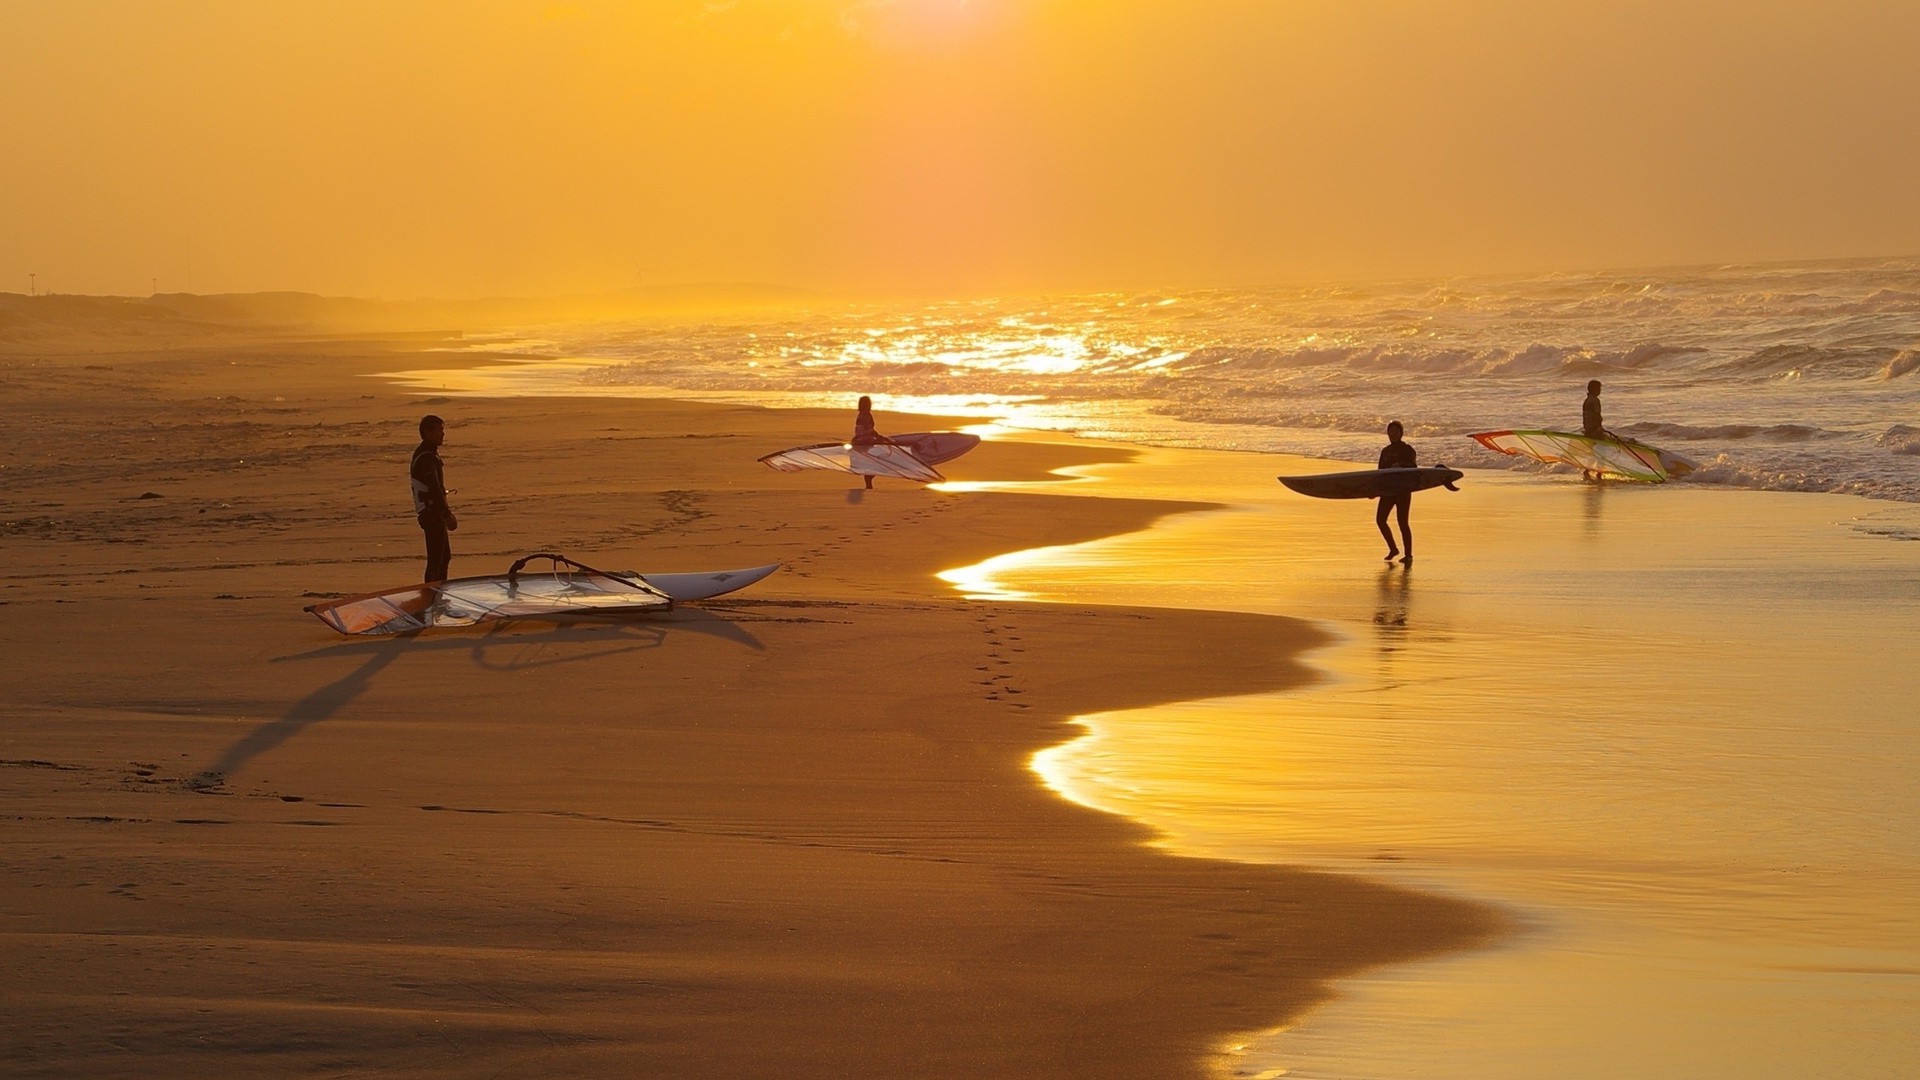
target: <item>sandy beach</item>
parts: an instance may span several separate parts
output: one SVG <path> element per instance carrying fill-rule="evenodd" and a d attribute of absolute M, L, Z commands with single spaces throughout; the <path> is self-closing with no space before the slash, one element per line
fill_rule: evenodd
<path fill-rule="evenodd" d="M 305 4 L 12 4 L 0 35 L 0 425 L 0 1077 L 1096 1078 L 1100 1080 L 1911 1080 L 1920 1070 L 1920 492 L 1920 140 L 1898 135 L 1920 94 L 1920 4 L 1194 4 L 972 0 L 531 0 Z"/>
<path fill-rule="evenodd" d="M 0 900 L 0 1053 L 9 1075 L 808 1076 L 1200 1076 L 1226 1068 L 1226 1047 L 1325 998 L 1334 977 L 1487 940 L 1502 924 L 1493 910 L 1347 876 L 1169 854 L 1143 825 L 1073 804 L 1042 785 L 1028 758 L 1075 735 L 1073 715 L 1297 687 L 1312 677 L 1299 658 L 1326 638 L 1310 624 L 1274 615 L 964 601 L 933 574 L 1014 550 L 1124 534 L 1189 505 L 1144 499 L 1065 499 L 1037 492 L 938 492 L 886 481 L 862 494 L 840 477 L 778 475 L 754 463 L 758 454 L 839 431 L 843 415 L 640 401 L 422 397 L 366 375 L 485 359 L 428 351 L 432 338 L 100 335 L 14 340 L 4 355 L 6 564 L 0 618 L 8 671 L 0 749 L 6 838 Z M 300 609 L 307 603 L 412 581 L 422 558 L 403 483 L 416 417 L 430 409 L 448 416 L 456 574 L 492 572 L 535 549 L 641 571 L 713 570 L 780 561 L 783 571 L 739 596 L 628 623 L 511 624 L 400 640 L 344 640 Z M 1028 480 L 1126 454 L 1110 448 L 993 442 L 949 469 L 954 479 Z"/>

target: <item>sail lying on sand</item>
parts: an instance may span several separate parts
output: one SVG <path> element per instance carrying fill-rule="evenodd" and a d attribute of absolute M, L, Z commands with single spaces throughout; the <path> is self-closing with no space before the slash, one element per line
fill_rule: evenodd
<path fill-rule="evenodd" d="M 538 552 L 514 563 L 505 575 L 462 578 L 410 586 L 310 606 L 305 608 L 342 634 L 387 635 L 436 628 L 462 627 L 506 618 L 614 615 L 671 610 L 673 601 L 666 593 L 637 577 L 596 570 L 559 555 Z M 552 563 L 551 572 L 525 572 L 527 562 L 545 559 Z"/>
<path fill-rule="evenodd" d="M 904 447 L 884 443 L 857 447 L 836 441 L 792 448 L 763 456 L 759 461 L 783 473 L 813 470 L 838 471 L 857 475 L 899 478 L 924 483 L 940 482 L 945 477 Z"/>
<path fill-rule="evenodd" d="M 1486 448 L 1510 455 L 1526 456 L 1543 462 L 1568 465 L 1607 477 L 1643 482 L 1658 483 L 1693 472 L 1697 466 L 1687 458 L 1634 441 L 1616 438 L 1596 438 L 1576 433 L 1545 430 L 1476 432 L 1470 436 Z"/>

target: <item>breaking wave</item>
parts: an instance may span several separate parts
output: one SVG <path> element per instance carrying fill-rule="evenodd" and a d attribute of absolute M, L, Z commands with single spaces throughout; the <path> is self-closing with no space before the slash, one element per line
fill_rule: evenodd
<path fill-rule="evenodd" d="M 1920 369 L 1920 349 L 1907 349 L 1890 359 L 1880 373 L 1882 380 L 1889 380 L 1909 375 Z"/>
<path fill-rule="evenodd" d="M 1691 441 L 1735 442 L 1746 440 L 1760 440 L 1782 442 L 1804 442 L 1821 439 L 1841 439 L 1849 437 L 1845 432 L 1827 430 L 1816 426 L 1792 423 L 1767 425 L 1733 424 L 1704 427 L 1654 422 L 1630 424 L 1620 429 L 1623 433 L 1644 441 L 1661 439 Z"/>

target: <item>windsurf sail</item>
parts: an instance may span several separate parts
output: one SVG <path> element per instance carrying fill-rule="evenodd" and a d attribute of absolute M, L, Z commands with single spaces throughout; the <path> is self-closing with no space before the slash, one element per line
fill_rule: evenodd
<path fill-rule="evenodd" d="M 305 609 L 341 633 L 352 635 L 389 635 L 429 629 L 463 627 L 507 618 L 612 615 L 671 610 L 673 601 L 667 594 L 636 576 L 599 571 L 557 554 L 537 553 L 514 562 L 505 575 L 462 578 L 410 586 L 310 606 Z M 551 564 L 550 572 L 526 572 L 527 563 L 547 559 Z"/>
<path fill-rule="evenodd" d="M 1616 438 L 1597 438 L 1575 433 L 1545 430 L 1476 432 L 1471 437 L 1485 447 L 1505 454 L 1526 456 L 1546 463 L 1565 464 L 1607 477 L 1651 483 L 1658 483 L 1693 472 L 1696 464 L 1686 458 L 1631 440 Z"/>
<path fill-rule="evenodd" d="M 892 477 L 926 483 L 943 481 L 943 476 L 904 447 L 884 443 L 857 447 L 836 441 L 792 448 L 763 456 L 758 460 L 783 473 L 813 470 L 837 471 L 859 475 Z"/>

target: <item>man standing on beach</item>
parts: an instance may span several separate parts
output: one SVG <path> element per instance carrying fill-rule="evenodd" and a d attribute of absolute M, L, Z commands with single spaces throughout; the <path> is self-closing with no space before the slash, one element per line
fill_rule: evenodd
<path fill-rule="evenodd" d="M 1410 565 L 1413 560 L 1413 545 L 1409 523 L 1412 492 L 1410 488 L 1399 493 L 1379 495 L 1376 516 L 1376 524 L 1387 545 L 1386 561 L 1391 562 L 1398 556 L 1403 564 Z M 1417 453 L 1411 445 L 1403 441 L 1403 426 L 1399 420 L 1388 423 L 1386 431 L 1390 442 L 1380 453 L 1378 463 L 1380 469 L 1417 467 Z M 1397 510 L 1399 532 L 1404 548 L 1404 557 L 1396 545 L 1388 524 L 1389 513 Z"/>
<path fill-rule="evenodd" d="M 857 405 L 857 410 L 851 444 L 856 450 L 884 443 L 891 442 L 877 432 L 871 409 L 872 405 L 870 396 L 860 396 Z M 873 488 L 873 475 L 863 473 L 866 489 Z"/>
<path fill-rule="evenodd" d="M 419 421 L 420 443 L 413 453 L 410 469 L 411 492 L 416 518 L 425 536 L 426 556 L 425 583 L 439 582 L 447 578 L 451 558 L 450 533 L 458 528 L 457 518 L 448 504 L 442 462 L 437 452 L 445 437 L 445 423 L 439 416 L 430 414 Z"/>

